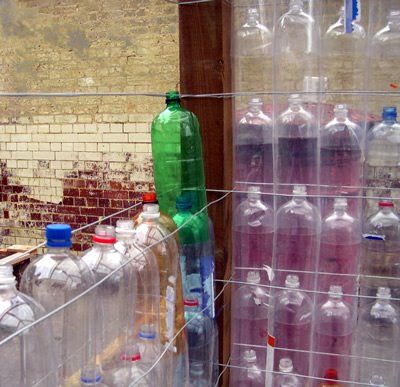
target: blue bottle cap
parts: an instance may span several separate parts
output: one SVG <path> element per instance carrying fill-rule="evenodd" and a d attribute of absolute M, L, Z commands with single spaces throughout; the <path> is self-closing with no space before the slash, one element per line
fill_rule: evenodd
<path fill-rule="evenodd" d="M 382 118 L 383 120 L 394 121 L 397 119 L 397 108 L 392 106 L 390 107 L 384 107 L 383 109 Z"/>
<path fill-rule="evenodd" d="M 71 226 L 67 224 L 51 224 L 46 227 L 46 237 L 47 241 L 46 244 L 48 247 L 70 247 L 72 244 L 71 240 L 72 232 Z"/>
<path fill-rule="evenodd" d="M 176 198 L 176 208 L 179 210 L 188 210 L 192 208 L 192 201 L 190 196 L 188 195 L 181 195 Z"/>

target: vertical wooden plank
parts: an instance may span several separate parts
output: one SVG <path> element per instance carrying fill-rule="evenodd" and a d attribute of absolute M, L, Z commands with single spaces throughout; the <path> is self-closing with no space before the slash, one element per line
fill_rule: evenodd
<path fill-rule="evenodd" d="M 226 0 L 217 0 L 196 4 L 179 5 L 180 40 L 180 90 L 182 94 L 201 94 L 230 92 L 231 88 L 230 49 L 230 3 Z M 231 99 L 203 98 L 185 98 L 183 104 L 197 115 L 201 124 L 207 188 L 212 189 L 231 189 L 232 179 L 232 152 Z M 230 222 L 231 202 L 230 197 L 221 202 L 209 208 L 209 214 L 214 223 L 216 243 L 216 279 L 225 279 L 230 277 L 231 269 L 231 226 Z M 230 287 L 227 287 L 223 297 L 217 303 L 217 307 L 221 312 L 218 318 L 220 337 L 220 362 L 226 364 L 230 353 Z M 216 199 L 223 193 L 208 192 L 208 201 Z M 228 385 L 228 371 L 223 378 L 223 386 Z M 222 288 L 223 282 L 218 282 L 217 292 Z"/>

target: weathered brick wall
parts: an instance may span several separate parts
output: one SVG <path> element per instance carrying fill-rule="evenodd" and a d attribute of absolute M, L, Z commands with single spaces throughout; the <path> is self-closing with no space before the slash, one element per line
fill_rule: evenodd
<path fill-rule="evenodd" d="M 163 98 L 97 95 L 93 97 L 36 97 L 0 98 L 0 246 L 17 243 L 35 244 L 41 239 L 43 226 L 50 222 L 69 222 L 75 228 L 128 206 L 136 200 L 140 192 L 152 187 L 152 171 L 149 124 L 156 113 L 163 108 Z M 0 5 L 0 90 L 8 92 L 164 92 L 178 84 L 178 6 L 162 0 L 16 0 L 3 0 Z M 88 237 L 84 235 L 74 244 L 77 249 L 85 248 Z"/>

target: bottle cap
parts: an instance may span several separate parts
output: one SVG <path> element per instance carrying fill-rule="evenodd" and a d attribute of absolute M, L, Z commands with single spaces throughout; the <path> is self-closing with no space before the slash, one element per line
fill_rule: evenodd
<path fill-rule="evenodd" d="M 197 298 L 188 298 L 184 300 L 184 306 L 191 307 L 198 307 L 199 303 Z"/>
<path fill-rule="evenodd" d="M 303 0 L 290 0 L 290 7 L 297 6 L 298 6 L 302 7 L 303 5 Z"/>
<path fill-rule="evenodd" d="M 261 198 L 261 191 L 259 186 L 250 186 L 248 189 L 248 195 L 247 193 L 248 199 L 253 200 L 260 200 Z"/>
<path fill-rule="evenodd" d="M 12 284 L 16 283 L 15 277 L 13 274 L 13 268 L 11 264 L 6 264 L 8 265 L 0 265 L 0 283 L 1 285 Z"/>
<path fill-rule="evenodd" d="M 396 21 L 400 20 L 400 10 L 392 10 L 389 12 L 388 19 L 389 22 Z"/>
<path fill-rule="evenodd" d="M 120 356 L 120 360 L 122 361 L 135 362 L 140 360 L 141 358 L 140 352 L 138 346 L 135 344 L 133 344 L 128 346 L 121 352 Z"/>
<path fill-rule="evenodd" d="M 334 369 L 330 368 L 325 371 L 324 379 L 338 380 L 338 373 L 336 369 Z"/>
<path fill-rule="evenodd" d="M 289 358 L 281 358 L 279 362 L 279 371 L 281 372 L 288 373 L 292 373 L 293 371 L 293 364 L 291 359 Z"/>
<path fill-rule="evenodd" d="M 372 385 L 384 387 L 386 387 L 385 381 L 383 376 L 379 375 L 373 375 L 370 380 L 369 384 Z"/>
<path fill-rule="evenodd" d="M 192 201 L 189 195 L 181 195 L 176 198 L 176 208 L 179 210 L 188 210 L 192 208 Z"/>
<path fill-rule="evenodd" d="M 143 219 L 156 219 L 160 217 L 159 206 L 158 204 L 147 204 L 144 208 L 144 209 L 141 215 Z"/>
<path fill-rule="evenodd" d="M 134 223 L 132 220 L 128 219 L 119 219 L 118 221 L 117 219 L 115 231 L 118 234 L 135 234 Z"/>
<path fill-rule="evenodd" d="M 154 340 L 156 337 L 156 332 L 153 325 L 151 324 L 143 324 L 140 328 L 140 330 L 138 334 L 139 338 L 147 340 Z"/>
<path fill-rule="evenodd" d="M 288 288 L 297 289 L 300 287 L 299 277 L 296 275 L 287 275 L 285 282 L 285 286 Z"/>
<path fill-rule="evenodd" d="M 249 271 L 247 274 L 246 282 L 253 284 L 259 284 L 260 282 L 260 273 L 257 271 Z"/>
<path fill-rule="evenodd" d="M 90 365 L 92 366 L 87 366 L 82 369 L 80 379 L 83 384 L 94 384 L 102 382 L 102 378 L 99 366 L 95 365 Z"/>
<path fill-rule="evenodd" d="M 342 298 L 343 294 L 342 287 L 340 286 L 334 285 L 330 285 L 329 292 L 329 296 L 335 298 Z"/>
<path fill-rule="evenodd" d="M 289 104 L 292 105 L 298 105 L 302 103 L 302 96 L 301 98 L 300 94 L 291 94 L 288 100 Z"/>
<path fill-rule="evenodd" d="M 258 19 L 259 13 L 257 9 L 258 8 L 249 8 L 247 12 L 248 17 L 249 17 L 253 18 Z"/>
<path fill-rule="evenodd" d="M 391 297 L 391 292 L 390 288 L 384 287 L 378 287 L 377 296 L 378 299 L 390 299 Z"/>
<path fill-rule="evenodd" d="M 346 198 L 339 197 L 334 199 L 334 208 L 337 209 L 346 209 L 348 206 L 348 202 Z"/>
<path fill-rule="evenodd" d="M 389 207 L 393 208 L 394 207 L 394 203 L 390 201 L 381 201 L 378 203 L 379 207 Z"/>
<path fill-rule="evenodd" d="M 46 226 L 46 245 L 49 247 L 70 247 L 72 244 L 71 240 L 72 232 L 71 226 L 67 224 L 51 224 Z"/>
<path fill-rule="evenodd" d="M 254 350 L 247 350 L 244 352 L 243 359 L 247 362 L 255 362 L 257 360 L 256 353 Z"/>
<path fill-rule="evenodd" d="M 158 204 L 157 197 L 156 193 L 154 192 L 145 192 L 147 193 L 143 193 L 142 198 L 142 203 L 145 204 Z"/>
<path fill-rule="evenodd" d="M 395 121 L 397 118 L 397 108 L 393 106 L 389 107 L 385 107 L 383 108 L 382 119 L 385 121 Z"/>
<path fill-rule="evenodd" d="M 336 118 L 347 118 L 348 112 L 347 105 L 345 104 L 336 104 L 334 110 L 334 114 Z"/>
<path fill-rule="evenodd" d="M 306 196 L 307 194 L 306 186 L 304 185 L 295 185 L 293 188 L 293 195 L 296 196 Z"/>
<path fill-rule="evenodd" d="M 255 107 L 260 108 L 263 104 L 262 100 L 260 99 L 262 98 L 251 98 L 248 103 L 248 106 L 251 107 Z"/>
<path fill-rule="evenodd" d="M 109 225 L 97 225 L 95 229 L 95 233 L 92 238 L 92 239 L 94 243 L 105 244 L 114 244 L 116 241 L 115 233 L 115 229 L 113 226 Z"/>
<path fill-rule="evenodd" d="M 168 91 L 166 94 L 166 102 L 167 104 L 171 102 L 179 102 L 180 100 L 180 96 L 178 91 Z"/>

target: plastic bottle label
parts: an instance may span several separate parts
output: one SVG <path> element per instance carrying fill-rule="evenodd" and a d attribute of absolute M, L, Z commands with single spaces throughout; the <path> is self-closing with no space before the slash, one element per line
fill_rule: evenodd
<path fill-rule="evenodd" d="M 175 314 L 175 291 L 173 287 L 169 286 L 167 286 L 166 293 L 166 304 L 167 314 L 166 318 L 167 332 L 167 336 L 169 340 L 173 339 L 174 330 Z"/>
<path fill-rule="evenodd" d="M 202 308 L 209 307 L 203 312 L 207 315 L 212 318 L 214 318 L 214 294 L 213 281 L 214 265 L 214 261 L 213 257 L 206 257 L 201 257 L 200 266 L 201 279 L 203 290 L 203 299 Z"/>

